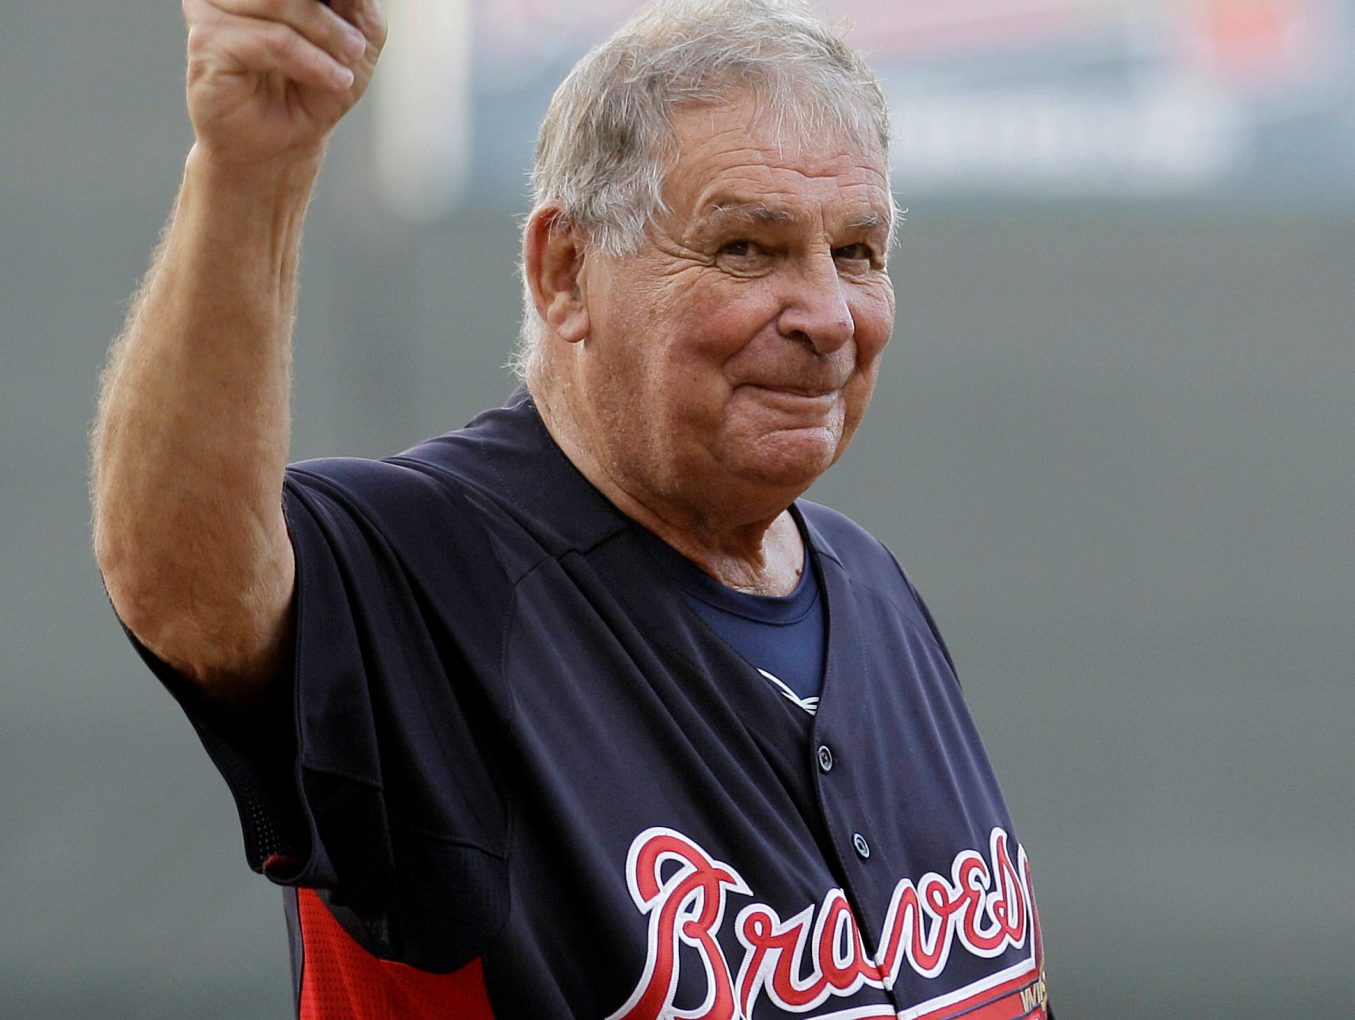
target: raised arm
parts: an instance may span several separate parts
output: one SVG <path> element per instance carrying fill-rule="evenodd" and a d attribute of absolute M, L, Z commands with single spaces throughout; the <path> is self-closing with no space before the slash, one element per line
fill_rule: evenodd
<path fill-rule="evenodd" d="M 149 650 L 221 696 L 246 695 L 277 673 L 288 639 L 295 571 L 281 507 L 281 488 L 289 438 L 290 346 L 302 221 L 330 131 L 367 87 L 386 32 L 378 3 L 361 0 L 183 0 L 188 30 L 187 100 L 195 134 L 174 213 L 104 374 L 93 444 L 92 490 L 95 552 L 110 596 L 121 618 Z"/>

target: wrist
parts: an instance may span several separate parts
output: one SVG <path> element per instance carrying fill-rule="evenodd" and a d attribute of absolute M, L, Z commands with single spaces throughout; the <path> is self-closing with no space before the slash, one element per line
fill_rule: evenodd
<path fill-rule="evenodd" d="M 324 146 L 293 150 L 260 162 L 240 162 L 199 143 L 192 145 L 185 164 L 185 182 L 207 190 L 220 199 L 229 202 L 234 200 L 268 207 L 308 202 L 324 158 Z"/>
<path fill-rule="evenodd" d="M 260 163 L 246 164 L 220 159 L 204 146 L 195 145 L 188 155 L 176 215 L 201 242 L 217 248 L 234 249 L 243 258 L 248 250 L 253 256 L 270 252 L 278 258 L 291 259 L 300 240 L 301 228 L 323 157 L 323 148 L 311 153 L 297 153 Z"/>

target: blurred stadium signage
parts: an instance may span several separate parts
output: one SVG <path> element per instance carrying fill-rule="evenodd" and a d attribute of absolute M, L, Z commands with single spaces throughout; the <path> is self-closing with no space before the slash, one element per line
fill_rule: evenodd
<path fill-rule="evenodd" d="M 844 21 L 882 78 L 895 117 L 895 183 L 906 203 L 916 197 L 1183 198 L 1232 204 L 1355 204 L 1355 0 L 946 0 L 838 0 L 814 5 L 828 19 Z M 544 0 L 438 0 L 463 12 L 454 21 L 469 38 L 456 43 L 458 54 L 469 48 L 471 73 L 458 80 L 465 91 L 443 108 L 467 112 L 425 130 L 457 134 L 455 145 L 438 151 L 469 151 L 474 157 L 456 172 L 476 194 L 521 203 L 536 126 L 553 89 L 573 61 L 641 5 L 637 0 L 590 0 L 585 5 Z M 384 109 L 413 109 L 420 104 L 395 100 Z"/>

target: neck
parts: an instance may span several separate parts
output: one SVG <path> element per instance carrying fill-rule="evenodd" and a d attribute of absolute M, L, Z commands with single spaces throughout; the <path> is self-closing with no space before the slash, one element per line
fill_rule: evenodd
<path fill-rule="evenodd" d="M 647 519 L 635 514 L 628 514 L 709 575 L 728 587 L 751 594 L 773 596 L 787 595 L 795 590 L 804 568 L 805 554 L 799 531 L 789 513 L 784 510 L 770 521 L 727 532 L 700 531 L 690 528 L 674 528 L 669 521 L 652 514 Z"/>
<path fill-rule="evenodd" d="M 548 433 L 580 473 L 626 516 L 637 522 L 722 584 L 739 591 L 762 595 L 787 595 L 795 589 L 804 568 L 805 552 L 799 530 L 785 505 L 769 507 L 758 515 L 725 513 L 727 504 L 744 502 L 713 497 L 698 504 L 666 498 L 631 482 L 583 439 L 591 433 L 574 415 L 571 401 L 549 387 L 528 384 Z"/>

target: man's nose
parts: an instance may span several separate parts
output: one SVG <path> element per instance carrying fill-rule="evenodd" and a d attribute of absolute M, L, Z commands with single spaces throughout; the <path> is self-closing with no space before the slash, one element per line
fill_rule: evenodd
<path fill-rule="evenodd" d="M 779 318 L 779 327 L 782 334 L 806 342 L 819 354 L 829 354 L 848 343 L 854 336 L 855 326 L 842 279 L 835 261 L 830 253 L 814 255 L 801 264 L 801 270 L 786 281 L 783 309 Z"/>

